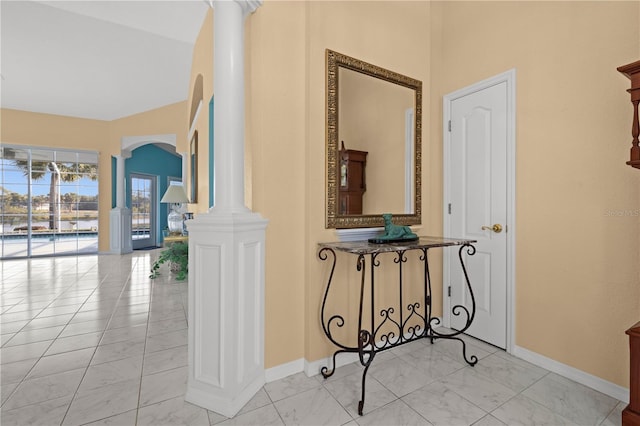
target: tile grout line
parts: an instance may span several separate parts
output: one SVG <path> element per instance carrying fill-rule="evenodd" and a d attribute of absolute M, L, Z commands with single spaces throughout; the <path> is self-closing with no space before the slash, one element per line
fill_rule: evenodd
<path fill-rule="evenodd" d="M 5 344 L 10 342 L 17 333 L 23 332 L 24 328 L 28 326 L 33 320 L 38 319 L 38 315 L 42 313 L 45 310 L 51 307 L 52 304 L 62 295 L 72 287 L 79 282 L 81 278 L 85 276 L 90 270 L 89 270 L 76 279 L 75 284 L 71 284 L 59 293 L 54 293 L 55 297 L 40 310 L 35 316 L 28 320 L 26 324 L 15 332 L 14 336 L 1 346 L 5 348 Z M 78 307 L 78 309 L 64 326 L 65 328 L 71 322 L 79 310 L 86 304 L 86 300 Z M 90 298 L 101 284 L 97 285 L 91 293 L 87 298 Z M 28 297 L 24 295 L 23 299 L 27 299 Z M 53 339 L 55 341 L 59 335 Z M 93 265 L 91 269 L 96 268 Z M 65 315 L 64 313 L 59 315 Z M 56 316 L 55 314 L 51 316 Z M 46 316 L 42 318 L 47 318 Z M 47 326 L 43 328 L 48 328 Z M 63 328 L 61 332 L 65 329 Z M 38 330 L 37 328 L 33 330 Z M 99 260 L 98 258 L 95 259 Z"/>
<path fill-rule="evenodd" d="M 0 407 L 4 407 L 4 404 L 10 400 L 17 391 L 20 386 L 26 381 L 26 379 L 33 370 L 38 363 L 44 358 L 46 353 L 51 347 L 58 338 L 58 337 L 70 322 L 73 318 L 76 315 L 74 314 L 59 332 L 57 337 L 51 340 L 51 342 L 43 352 L 37 359 L 37 360 L 33 365 L 26 373 L 9 395 L 4 401 Z M 64 291 L 59 294 L 44 308 L 38 313 L 40 313 L 50 305 L 58 298 L 60 294 L 64 293 Z M 37 314 L 36 317 L 34 317 L 25 324 L 23 328 L 27 326 L 33 319 L 37 318 Z M 65 290 L 65 291 L 69 288 L 73 286 L 71 283 Z M 69 403 L 69 407 L 73 401 L 73 397 Z M 78 308 L 79 310 L 86 302 L 86 301 Z M 92 293 L 92 295 L 99 286 L 99 284 Z M 39 343 L 37 342 L 30 342 L 33 343 Z M 8 343 L 12 339 L 9 339 Z M 78 280 L 79 282 L 79 277 Z M 85 372 L 86 374 L 86 369 Z M 84 379 L 84 374 L 83 377 Z M 45 377 L 47 376 L 42 376 Z M 80 382 L 81 383 L 82 379 Z"/>
<path fill-rule="evenodd" d="M 111 322 L 115 313 L 115 311 L 119 303 L 117 302 L 114 306 L 108 321 L 102 331 L 89 362 L 85 368 L 85 370 L 68 405 L 64 415 L 59 425 L 63 425 L 68 415 L 70 409 L 77 396 L 79 388 L 80 388 L 88 370 L 91 366 L 91 363 L 99 347 L 103 337 Z M 127 285 L 130 281 L 131 275 L 131 271 L 130 271 L 126 278 L 119 295 L 117 301 L 121 299 L 123 292 Z M 96 289 L 104 283 L 104 279 L 100 284 Z"/>
<path fill-rule="evenodd" d="M 149 327 L 151 316 L 151 312 L 153 300 L 153 291 L 155 284 L 151 279 L 150 283 L 149 298 L 149 306 L 144 339 L 144 343 L 142 357 L 142 363 L 140 373 L 140 379 L 138 389 L 138 396 L 135 410 L 136 412 L 135 417 L 134 426 L 137 425 L 140 407 L 141 396 L 142 390 L 142 383 L 144 375 L 145 360 Z"/>
<path fill-rule="evenodd" d="M 157 305 L 156 311 L 161 315 L 165 312 L 177 312 L 174 308 L 178 305 L 173 303 L 174 297 L 182 299 L 182 309 L 179 310 L 183 315 L 188 316 L 184 313 L 185 309 L 183 286 L 175 286 L 175 290 L 172 288 L 167 288 L 166 292 L 159 291 L 155 292 L 154 290 L 163 288 L 162 283 L 146 282 L 138 281 L 132 284 L 132 280 L 134 279 L 134 274 L 140 270 L 139 268 L 133 268 L 133 272 L 130 271 L 128 279 L 122 284 L 121 278 L 118 279 L 119 282 L 113 281 L 114 282 L 109 281 L 109 284 L 113 284 L 114 289 L 121 286 L 119 295 L 111 310 L 111 313 L 102 331 L 99 339 L 95 347 L 93 347 L 93 352 L 75 393 L 72 395 L 62 418 L 62 422 L 65 420 L 70 412 L 70 407 L 75 400 L 76 400 L 79 388 L 85 378 L 89 368 L 91 367 L 91 363 L 95 356 L 96 352 L 105 336 L 110 324 L 115 324 L 114 316 L 119 308 L 119 303 L 125 300 L 125 293 L 130 297 L 135 297 L 136 292 L 141 292 L 142 290 L 149 291 L 149 302 L 148 315 L 146 319 L 146 330 L 144 338 L 145 342 L 143 347 L 142 360 L 142 367 L 140 375 L 140 381 L 138 389 L 138 402 L 136 408 L 135 418 L 136 424 L 143 419 L 138 417 L 139 413 L 142 387 L 142 378 L 144 378 L 144 358 L 147 353 L 148 348 L 147 343 L 149 328 L 151 324 L 153 300 L 161 305 Z M 455 390 L 450 390 L 453 392 L 465 401 L 473 406 L 478 407 L 484 414 L 472 424 L 475 424 L 481 421 L 489 415 L 493 416 L 494 412 L 504 406 L 515 398 L 521 396 L 535 402 L 535 404 L 545 408 L 547 410 L 554 415 L 562 418 L 566 418 L 554 410 L 524 395 L 525 392 L 549 376 L 551 372 L 545 369 L 541 369 L 545 373 L 540 377 L 535 380 L 535 375 L 531 376 L 526 375 L 522 377 L 527 383 L 532 377 L 534 380 L 522 389 L 517 391 L 514 390 L 514 395 L 501 403 L 490 411 L 486 411 L 470 401 L 462 395 L 458 394 Z M 402 399 L 406 396 L 398 397 L 393 394 L 394 399 L 386 404 L 376 408 L 370 412 L 365 414 L 370 414 L 379 410 L 382 410 L 389 405 L 399 400 L 413 411 L 417 410 Z M 603 424 L 614 412 L 619 411 L 621 402 L 617 401 L 613 408 L 604 414 L 604 418 L 597 424 Z M 48 306 L 63 297 L 65 292 L 71 291 L 71 288 L 79 285 L 82 278 L 78 278 L 76 282 L 55 297 L 47 306 Z M 283 417 L 275 406 L 275 404 L 270 395 L 263 386 L 262 390 L 266 393 L 269 403 L 263 406 L 271 405 L 276 411 L 281 422 L 285 423 Z M 461 368 L 451 371 L 435 380 L 441 380 L 456 374 L 461 374 L 460 371 L 466 368 L 472 368 L 467 365 L 463 365 Z M 35 363 L 18 384 L 16 384 L 16 389 L 24 382 L 26 378 L 41 359 L 45 358 L 44 353 L 39 358 L 35 358 Z M 488 359 L 489 357 L 496 356 L 506 361 L 510 364 L 520 365 L 507 357 L 503 357 L 495 352 L 490 352 L 488 356 L 484 357 L 483 359 Z M 340 403 L 335 395 L 329 392 L 333 400 L 337 401 L 342 410 L 346 411 L 351 415 L 347 408 Z M 217 424 L 221 422 L 212 423 L 212 422 L 213 413 L 206 409 L 208 424 Z M 132 415 L 131 410 L 127 410 L 117 414 L 112 414 L 100 420 L 102 420 L 125 413 L 128 413 L 127 416 Z M 491 373 L 489 369 L 482 372 L 477 370 L 478 377 L 487 378 L 487 373 Z M 107 278 L 103 278 L 98 286 L 94 288 L 89 297 L 91 297 L 99 287 L 109 279 Z M 510 372 L 511 368 L 509 366 L 505 366 L 506 370 L 499 369 L 508 374 L 508 376 L 516 378 L 521 376 L 513 376 Z M 64 326 L 62 330 L 79 314 L 79 307 L 75 314 L 73 314 L 69 320 Z M 482 394 L 484 399 L 491 390 L 490 383 Z M 437 350 L 449 359 L 456 360 L 456 358 L 449 355 L 444 351 Z M 390 391 L 386 384 L 392 384 L 387 382 L 377 381 L 388 391 Z M 326 381 L 319 381 L 320 384 L 325 387 L 325 391 L 329 391 L 326 387 L 329 383 Z M 45 353 L 50 347 L 50 346 L 59 339 L 55 338 L 45 349 Z M 395 354 L 390 351 L 389 353 L 393 355 L 395 359 L 402 358 L 399 354 Z M 376 379 L 371 374 L 371 370 L 367 375 L 368 380 Z M 162 399 L 164 400 L 147 405 L 149 407 L 153 405 L 161 403 L 168 399 Z M 357 418 L 353 418 L 348 423 L 352 421 L 356 424 L 360 420 Z M 422 351 L 422 347 L 416 347 L 413 351 Z M 538 386 L 537 390 L 541 390 L 546 392 L 544 387 Z M 359 371 L 351 374 L 361 375 L 362 371 Z M 248 414 L 260 408 L 259 407 L 245 413 Z M 471 343 L 467 342 L 474 349 L 477 347 Z M 416 413 L 422 418 L 426 420 L 426 418 L 419 413 Z M 80 422 L 86 422 L 87 417 L 84 419 L 80 419 Z M 84 291 L 79 286 L 76 291 Z M 126 375 L 127 377 L 133 379 L 135 376 Z M 518 383 L 525 383 L 525 381 L 517 380 Z M 89 302 L 85 300 L 82 305 L 83 306 Z M 450 413 L 455 413 L 455 409 L 454 407 Z M 142 257 L 138 261 L 143 264 Z M 518 371 L 513 371 L 513 374 L 518 374 Z M 493 378 L 493 376 L 488 376 L 489 380 Z M 421 405 L 414 405 L 419 409 Z M 222 423 L 230 419 L 223 419 Z M 86 272 L 82 277 L 83 277 L 90 272 Z M 15 391 L 15 388 L 10 396 L 11 397 Z M 509 379 L 506 383 L 512 383 Z M 478 386 L 483 390 L 484 386 Z M 483 350 L 482 346 L 477 349 Z M 61 406 L 61 412 L 64 407 L 65 406 Z M 598 417 L 603 414 L 598 413 Z M 424 386 L 429 386 L 429 384 L 425 384 Z M 518 389 L 519 385 L 514 387 Z M 27 322 L 27 323 L 34 319 L 33 318 Z M 127 319 L 131 316 L 127 315 Z M 480 363 L 482 363 L 482 359 L 480 359 Z M 149 288 L 151 290 L 145 290 Z M 24 411 L 30 411 L 30 409 Z M 47 369 L 46 371 L 51 371 Z"/>

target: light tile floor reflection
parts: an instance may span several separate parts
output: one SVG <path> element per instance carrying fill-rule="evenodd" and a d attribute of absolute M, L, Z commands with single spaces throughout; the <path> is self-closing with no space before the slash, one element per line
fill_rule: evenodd
<path fill-rule="evenodd" d="M 369 370 L 364 417 L 356 415 L 362 368 L 355 363 L 342 367 L 328 380 L 300 373 L 266 385 L 234 418 L 230 419 L 185 402 L 187 371 L 187 331 L 186 310 L 187 284 L 174 281 L 166 270 L 155 281 L 148 278 L 152 260 L 158 256 L 158 251 L 141 251 L 126 256 L 100 255 L 1 261 L 0 353 L 1 391 L 0 421 L 2 425 L 250 425 L 344 425 L 619 425 L 624 404 L 598 392 L 515 358 L 491 346 L 468 337 L 470 351 L 481 359 L 474 369 L 463 364 L 459 342 L 439 341 L 432 345 L 425 341 L 416 342 L 379 354 Z"/>

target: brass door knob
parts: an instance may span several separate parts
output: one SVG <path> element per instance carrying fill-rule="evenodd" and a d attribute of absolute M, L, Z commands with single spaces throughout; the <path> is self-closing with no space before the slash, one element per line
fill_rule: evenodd
<path fill-rule="evenodd" d="M 484 230 L 490 230 L 496 233 L 500 233 L 502 230 L 502 226 L 499 224 L 495 224 L 492 226 L 482 226 L 481 229 Z"/>

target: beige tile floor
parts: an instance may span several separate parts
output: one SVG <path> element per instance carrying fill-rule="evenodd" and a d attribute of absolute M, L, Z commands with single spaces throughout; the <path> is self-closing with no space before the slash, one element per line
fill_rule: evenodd
<path fill-rule="evenodd" d="M 175 282 L 166 271 L 156 281 L 148 278 L 151 263 L 159 251 L 141 251 L 126 256 L 96 255 L 4 261 L 0 262 L 1 292 L 0 322 L 2 331 L 0 352 L 1 400 L 0 421 L 2 425 L 265 425 L 430 425 L 619 425 L 624 404 L 598 392 L 515 358 L 493 347 L 469 338 L 469 350 L 481 359 L 473 369 L 462 362 L 459 342 L 450 341 L 419 341 L 378 354 L 368 373 L 365 412 L 362 417 L 356 414 L 362 368 L 355 363 L 340 367 L 332 378 L 308 377 L 301 373 L 267 384 L 232 420 L 184 401 L 187 373 L 186 283 Z"/>

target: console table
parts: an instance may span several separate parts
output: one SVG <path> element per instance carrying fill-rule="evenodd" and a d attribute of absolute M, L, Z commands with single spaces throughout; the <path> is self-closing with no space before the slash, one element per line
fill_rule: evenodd
<path fill-rule="evenodd" d="M 366 375 L 376 353 L 422 338 L 428 338 L 432 343 L 437 339 L 453 339 L 461 342 L 463 357 L 469 365 L 474 366 L 478 361 L 476 356 L 467 357 L 465 342 L 458 336 L 467 330 L 472 323 L 476 310 L 476 304 L 464 261 L 464 254 L 475 255 L 474 240 L 433 237 L 420 237 L 417 241 L 401 243 L 379 244 L 371 244 L 366 241 L 319 243 L 319 260 L 330 262 L 331 268 L 321 307 L 321 321 L 323 330 L 328 339 L 339 348 L 333 353 L 331 370 L 326 366 L 320 370 L 324 378 L 328 378 L 335 372 L 337 355 L 341 353 L 357 353 L 363 367 L 361 397 L 358 407 L 358 413 L 362 415 L 365 397 Z M 429 269 L 428 252 L 431 248 L 458 247 L 458 256 L 471 301 L 471 307 L 457 305 L 452 308 L 453 315 L 466 317 L 465 325 L 459 330 L 448 333 L 440 333 L 433 328 L 440 324 L 440 320 L 432 315 L 432 296 Z M 336 252 L 345 252 L 356 256 L 355 266 L 360 275 L 360 292 L 358 314 L 357 346 L 351 346 L 337 340 L 333 333 L 345 325 L 345 317 L 336 313 L 327 318 L 327 300 L 333 281 L 337 258 Z M 397 280 L 398 302 L 377 311 L 375 297 L 375 283 L 376 270 L 382 266 L 378 256 L 384 253 L 392 253 L 393 261 L 397 266 Z M 423 272 L 418 283 L 403 283 L 403 265 L 409 261 L 407 254 L 415 251 Z M 420 285 L 419 292 L 421 296 L 418 300 L 403 301 L 407 285 Z M 369 269 L 369 286 L 365 285 L 365 274 L 368 265 Z M 365 307 L 365 297 L 370 304 L 370 308 Z M 371 314 L 369 319 L 366 310 Z"/>
<path fill-rule="evenodd" d="M 188 244 L 188 236 L 179 234 L 180 235 L 169 235 L 163 238 L 163 245 L 164 247 L 168 247 L 173 244 L 179 242 Z"/>

